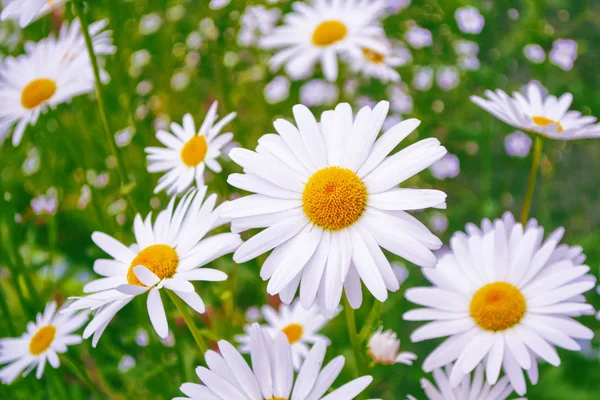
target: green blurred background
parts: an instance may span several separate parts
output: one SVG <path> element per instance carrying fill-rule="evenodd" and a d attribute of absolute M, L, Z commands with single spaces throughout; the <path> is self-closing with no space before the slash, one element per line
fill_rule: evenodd
<path fill-rule="evenodd" d="M 448 210 L 416 213 L 419 219 L 437 229 L 444 242 L 467 223 L 500 216 L 505 210 L 520 213 L 531 159 L 508 156 L 504 138 L 515 131 L 471 103 L 468 97 L 488 89 L 517 90 L 533 78 L 542 82 L 555 96 L 570 91 L 574 96 L 573 108 L 587 115 L 600 115 L 600 34 L 600 3 L 586 0 L 413 1 L 411 5 L 383 20 L 387 37 L 401 41 L 413 21 L 432 32 L 434 45 L 421 49 L 408 48 L 413 60 L 398 69 L 404 82 L 393 86 L 358 76 L 343 66 L 338 81 L 330 90 L 340 92 L 337 101 L 350 101 L 354 106 L 390 98 L 391 87 L 397 87 L 412 98 L 412 110 L 397 115 L 422 119 L 420 130 L 407 139 L 407 143 L 435 135 L 461 161 L 458 177 L 439 180 L 426 170 L 408 184 L 441 189 L 448 194 Z M 253 4 L 290 11 L 291 2 L 234 1 L 222 10 L 210 10 L 207 1 L 95 0 L 89 3 L 89 20 L 109 18 L 118 52 L 104 63 L 112 78 L 104 90 L 111 127 L 118 139 L 130 182 L 135 184 L 130 193 L 137 210 L 144 215 L 167 205 L 168 196 L 152 194 L 159 175 L 147 173 L 144 147 L 157 144 L 155 129 L 192 112 L 198 125 L 212 101 L 219 100 L 221 116 L 235 110 L 239 115 L 229 127 L 242 147 L 254 148 L 260 135 L 272 132 L 272 121 L 279 117 L 291 118 L 291 107 L 299 102 L 304 81 L 292 82 L 288 99 L 274 104 L 264 99 L 265 86 L 277 75 L 267 70 L 270 52 L 238 43 L 245 8 Z M 0 337 L 18 336 L 51 298 L 62 302 L 69 296 L 80 295 L 83 284 L 93 278 L 92 262 L 103 254 L 90 240 L 92 231 L 103 231 L 131 244 L 133 238 L 131 226 L 135 211 L 125 203 L 93 99 L 84 95 L 42 117 L 36 126 L 27 128 L 22 144 L 14 149 L 8 140 L 0 148 L 0 295 L 3 301 Z M 115 318 L 95 350 L 89 342 L 70 348 L 59 371 L 48 367 L 40 382 L 31 374 L 9 386 L 0 385 L 0 399 L 83 399 L 88 398 L 165 399 L 180 396 L 179 384 L 197 380 L 194 371 L 200 359 L 193 340 L 172 304 L 165 300 L 175 344 L 161 342 L 150 327 L 144 299 L 138 298 Z M 600 206 L 600 139 L 565 142 L 546 140 L 540 174 L 531 213 L 548 232 L 560 226 L 566 227 L 565 243 L 582 245 L 593 274 L 600 274 Z M 200 284 L 197 288 L 211 309 L 196 321 L 210 339 L 231 339 L 242 331 L 246 308 L 272 302 L 257 274 L 265 257 L 237 266 L 226 256 L 216 262 L 216 268 L 229 272 L 230 280 L 217 284 Z M 410 344 L 409 336 L 418 324 L 403 322 L 400 315 L 412 307 L 403 298 L 404 289 L 426 283 L 417 266 L 405 265 L 410 275 L 398 293 L 392 294 L 384 306 L 383 325 L 398 332 L 404 350 L 416 352 L 419 358 L 415 366 L 375 366 L 372 370 L 375 379 L 364 398 L 404 399 L 408 393 L 422 399 L 420 363 L 438 342 Z M 600 388 L 600 344 L 597 338 L 581 354 L 558 350 L 563 363 L 558 369 L 542 364 L 538 386 L 529 386 L 529 399 L 597 399 Z M 434 81 L 429 90 L 416 90 L 412 82 L 418 66 L 441 67 L 458 65 L 455 43 L 462 39 L 478 43 L 480 67 L 476 70 L 461 70 L 459 86 L 445 91 Z M 12 22 L 0 23 L 0 56 L 21 54 L 25 40 L 39 40 L 59 27 L 63 17 L 55 12 L 20 32 Z M 327 357 L 344 354 L 348 362 L 338 382 L 350 380 L 356 372 L 343 314 L 327 325 L 323 332 L 332 340 Z M 486 20 L 482 34 L 472 36 L 459 31 L 454 15 L 456 9 L 469 4 L 478 8 Z M 578 57 L 570 71 L 564 71 L 547 58 L 556 39 L 574 39 L 578 44 Z M 226 176 L 240 169 L 227 159 L 222 175 L 207 176 L 208 187 L 223 199 L 238 194 L 226 184 Z M 30 201 L 55 190 L 59 206 L 54 214 L 34 214 Z M 546 51 L 546 60 L 538 64 L 529 61 L 522 51 L 527 44 L 538 44 Z M 94 391 L 80 381 L 67 361 L 89 370 Z M 367 295 L 357 317 L 359 330 L 373 304 Z M 580 320 L 600 334 L 600 322 L 590 315 Z M 599 309 L 600 299 L 595 290 L 586 297 Z M 71 7 L 67 3 L 63 18 L 74 19 Z M 311 108 L 318 113 L 330 107 L 323 105 Z"/>

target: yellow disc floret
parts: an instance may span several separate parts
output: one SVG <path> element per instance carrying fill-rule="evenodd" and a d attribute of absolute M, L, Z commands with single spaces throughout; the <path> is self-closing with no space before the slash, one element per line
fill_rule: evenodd
<path fill-rule="evenodd" d="M 502 282 L 494 282 L 486 285 L 480 288 L 473 296 L 470 305 L 470 315 L 481 328 L 488 331 L 503 331 L 513 327 L 519 323 L 525 314 L 527 306 L 525 298 L 519 289 L 510 283 Z"/>
<path fill-rule="evenodd" d="M 200 135 L 201 136 L 194 136 L 193 138 L 186 142 L 181 151 L 181 158 L 184 164 L 190 167 L 194 167 L 204 161 L 208 148 L 206 140 L 204 136 Z"/>
<path fill-rule="evenodd" d="M 373 50 L 367 48 L 363 48 L 363 54 L 366 59 L 371 62 L 376 64 L 380 64 L 384 62 L 385 61 L 385 57 L 384 55 Z"/>
<path fill-rule="evenodd" d="M 553 120 L 543 116 L 533 116 L 532 119 L 535 124 L 542 127 L 545 127 L 552 124 L 558 126 L 558 130 L 557 133 L 561 133 L 563 130 L 563 128 L 560 122 Z"/>
<path fill-rule="evenodd" d="M 32 338 L 29 347 L 30 353 L 35 356 L 39 355 L 45 352 L 51 345 L 54 340 L 56 333 L 56 328 L 52 325 L 48 325 L 39 329 L 36 333 Z"/>
<path fill-rule="evenodd" d="M 312 41 L 314 45 L 322 47 L 329 46 L 344 39 L 347 34 L 347 28 L 345 24 L 337 20 L 328 20 L 319 24 L 314 31 L 312 37 Z"/>
<path fill-rule="evenodd" d="M 302 338 L 303 332 L 304 331 L 303 326 L 296 323 L 292 323 L 281 330 L 287 337 L 290 344 L 294 344 Z"/>
<path fill-rule="evenodd" d="M 365 211 L 367 202 L 367 190 L 361 179 L 352 171 L 345 168 L 335 166 L 324 168 L 314 173 L 307 182 L 303 192 L 303 209 L 307 217 L 316 225 L 327 230 L 341 230 L 355 223 Z"/>
<path fill-rule="evenodd" d="M 144 286 L 138 279 L 133 270 L 137 266 L 141 265 L 146 267 L 156 275 L 159 279 L 170 278 L 175 274 L 179 263 L 179 258 L 177 252 L 170 246 L 162 244 L 155 244 L 147 247 L 138 253 L 138 254 L 131 263 L 127 275 L 127 279 L 128 283 L 133 285 Z"/>
<path fill-rule="evenodd" d="M 33 109 L 46 102 L 55 94 L 57 87 L 56 82 L 50 79 L 44 78 L 39 78 L 28 83 L 23 90 L 21 94 L 21 102 L 22 106 L 28 109 Z"/>

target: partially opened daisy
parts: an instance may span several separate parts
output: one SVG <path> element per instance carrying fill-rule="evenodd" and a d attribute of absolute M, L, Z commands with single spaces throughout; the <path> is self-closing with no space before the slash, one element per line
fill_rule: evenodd
<path fill-rule="evenodd" d="M 274 340 L 279 332 L 283 332 L 286 336 L 291 346 L 294 367 L 297 371 L 309 352 L 309 346 L 321 340 L 328 342 L 330 341 L 324 336 L 317 333 L 328 322 L 328 318 L 322 315 L 318 307 L 312 307 L 306 310 L 297 299 L 292 305 L 288 305 L 282 304 L 278 311 L 267 305 L 262 307 L 262 314 L 268 325 L 263 327 L 271 334 Z M 235 339 L 243 345 L 239 349 L 244 353 L 250 353 L 251 348 L 250 343 L 250 338 L 251 324 L 245 327 L 245 335 L 239 336 Z"/>
<path fill-rule="evenodd" d="M 426 395 L 429 400 L 506 400 L 514 391 L 514 390 L 507 377 L 504 377 L 495 384 L 491 385 L 484 380 L 484 369 L 480 363 L 476 369 L 472 381 L 470 374 L 464 377 L 459 386 L 452 388 L 449 384 L 449 378 L 452 372 L 452 365 L 448 365 L 445 369 L 437 369 L 432 372 L 435 380 L 435 385 L 426 379 L 421 379 L 421 385 Z M 416 398 L 409 395 L 408 400 L 416 400 Z M 527 400 L 522 398 L 514 400 Z"/>
<path fill-rule="evenodd" d="M 380 364 L 389 365 L 400 363 L 408 365 L 412 365 L 417 358 L 416 354 L 409 352 L 400 352 L 400 341 L 397 337 L 396 333 L 391 330 L 387 330 L 383 333 L 383 326 L 380 326 L 378 330 L 373 334 L 369 340 L 367 353 L 372 360 Z"/>
<path fill-rule="evenodd" d="M 431 251 L 440 248 L 442 243 L 420 222 L 406 211 L 433 207 L 444 208 L 446 196 L 442 191 L 425 189 L 401 188 L 397 186 L 443 157 L 446 150 L 436 138 L 421 140 L 390 156 L 393 149 L 421 123 L 415 119 L 409 119 L 396 125 L 377 138 L 388 111 L 389 103 L 384 101 L 372 109 L 368 106 L 361 109 L 354 120 L 349 104 L 339 104 L 335 110 L 323 112 L 320 124 L 306 106 L 298 105 L 293 108 L 297 126 L 284 119 L 275 120 L 274 126 L 278 134 L 263 135 L 255 152 L 240 148 L 231 150 L 229 157 L 244 168 L 244 174 L 231 174 L 228 181 L 232 186 L 256 193 L 230 202 L 223 210 L 223 217 L 232 218 L 232 231 L 239 232 L 255 228 L 267 228 L 244 243 L 235 253 L 234 260 L 241 264 L 273 249 L 261 270 L 261 278 L 270 279 L 267 290 L 270 295 L 279 294 L 283 302 L 290 304 L 299 286 L 301 302 L 305 308 L 311 307 L 316 300 L 325 314 L 330 317 L 338 308 L 344 287 L 352 308 L 358 308 L 362 302 L 361 280 L 378 301 L 386 301 L 389 291 L 398 291 L 399 283 L 381 247 L 422 267 L 433 267 L 437 260 Z"/>
<path fill-rule="evenodd" d="M 165 189 L 169 195 L 185 192 L 194 181 L 197 187 L 204 185 L 204 178 L 205 166 L 217 174 L 223 170 L 216 159 L 221 155 L 221 149 L 233 139 L 233 133 L 220 134 L 221 130 L 235 117 L 237 113 L 231 113 L 218 122 L 217 108 L 218 103 L 214 102 L 210 108 L 206 117 L 198 131 L 192 116 L 187 113 L 183 118 L 183 125 L 171 123 L 171 133 L 161 130 L 157 131 L 156 138 L 167 147 L 152 147 L 146 148 L 149 172 L 168 172 L 160 178 L 153 193 L 158 193 Z"/>
<path fill-rule="evenodd" d="M 195 370 L 203 384 L 185 383 L 179 388 L 188 397 L 173 399 L 178 400 L 190 399 L 197 400 L 231 400 L 235 399 L 268 400 L 352 400 L 362 392 L 372 381 L 372 377 L 366 376 L 356 379 L 331 392 L 326 394 L 342 370 L 345 361 L 343 356 L 336 357 L 322 369 L 327 346 L 324 341 L 317 342 L 308 355 L 298 374 L 295 376 L 292 360 L 292 350 L 285 334 L 280 331 L 274 340 L 269 333 L 257 324 L 253 324 L 250 334 L 250 348 L 252 369 L 246 362 L 239 352 L 228 342 L 223 340 L 218 343 L 220 353 L 210 350 L 205 353 L 205 358 L 208 368 L 199 367 Z"/>
<path fill-rule="evenodd" d="M 67 0 L 13 0 L 4 3 L 6 4 L 0 15 L 0 20 L 10 19 L 14 19 L 18 20 L 19 24 L 22 29 L 34 21 L 66 3 Z"/>
<path fill-rule="evenodd" d="M 114 259 L 97 259 L 94 264 L 94 271 L 104 277 L 86 284 L 84 291 L 90 295 L 77 299 L 69 309 L 89 309 L 97 312 L 82 334 L 86 339 L 93 335 L 94 346 L 115 314 L 137 296 L 147 293 L 147 309 L 153 326 L 160 337 L 165 338 L 168 334 L 168 325 L 160 294 L 161 289 L 171 290 L 198 313 L 204 313 L 206 307 L 191 281 L 224 281 L 228 276 L 221 271 L 205 267 L 212 261 L 235 250 L 241 242 L 238 234 L 226 233 L 206 237 L 207 233 L 219 223 L 219 210 L 215 209 L 216 195 L 211 195 L 204 201 L 206 186 L 197 191 L 190 191 L 175 205 L 175 197 L 171 200 L 167 208 L 159 213 L 153 225 L 150 214 L 144 221 L 139 214 L 134 220 L 135 251 L 105 233 L 95 232 L 91 240 Z"/>
<path fill-rule="evenodd" d="M 67 352 L 67 346 L 79 344 L 82 340 L 81 336 L 74 333 L 88 320 L 89 314 L 85 312 L 56 313 L 57 307 L 56 302 L 51 302 L 46 305 L 44 313 L 38 313 L 35 321 L 27 324 L 27 331 L 21 337 L 0 339 L 0 363 L 9 364 L 0 370 L 0 381 L 6 384 L 11 384 L 20 374 L 26 375 L 37 367 L 36 376 L 39 380 L 42 376 L 47 362 L 54 368 L 61 366 L 58 354 Z"/>
<path fill-rule="evenodd" d="M 596 123 L 597 118 L 592 116 L 583 116 L 579 111 L 569 110 L 574 97 L 569 93 L 565 93 L 559 99 L 552 95 L 547 95 L 545 90 L 538 82 L 532 81 L 526 87 L 523 94 L 514 91 L 512 98 L 499 88 L 494 92 L 486 90 L 487 99 L 476 96 L 471 97 L 472 101 L 504 122 L 514 127 L 531 132 L 540 134 L 554 139 L 565 140 L 600 137 L 600 124 Z"/>
<path fill-rule="evenodd" d="M 26 43 L 26 53 L 16 58 L 8 57 L 0 67 L 0 143 L 12 132 L 12 142 L 15 147 L 19 144 L 28 125 L 35 125 L 40 115 L 62 103 L 69 102 L 73 97 L 93 91 L 94 87 L 93 71 L 87 53 L 83 49 L 83 39 L 78 23 L 63 24 L 58 38 L 51 36 L 36 43 Z M 110 38 L 110 31 L 101 31 L 106 25 L 105 20 L 90 25 L 90 31 L 94 36 L 94 47 L 98 49 L 98 54 L 108 54 L 115 51 Z"/>
<path fill-rule="evenodd" d="M 485 366 L 488 384 L 496 384 L 502 368 L 519 395 L 527 391 L 522 370 L 526 370 L 533 384 L 538 380 L 537 358 L 541 358 L 554 366 L 561 364 L 555 346 L 574 351 L 581 350 L 576 340 L 593 338 L 593 331 L 571 318 L 594 310 L 581 295 L 595 286 L 595 278 L 588 274 L 589 267 L 578 263 L 581 259 L 579 249 L 558 244 L 564 232 L 562 228 L 556 230 L 543 242 L 544 231 L 535 220 L 530 220 L 525 229 L 507 212 L 503 218 L 494 221 L 484 220 L 480 228 L 471 223 L 467 227 L 467 234 L 457 232 L 451 239 L 449 253 L 442 257 L 435 269 L 422 270 L 432 287 L 408 289 L 406 299 L 426 307 L 404 313 L 404 320 L 420 321 L 429 320 L 433 321 L 417 329 L 410 337 L 414 342 L 442 337 L 450 336 L 424 360 L 423 369 L 429 372 L 456 360 L 450 379 L 451 386 L 456 387 L 481 361 Z"/>
<path fill-rule="evenodd" d="M 311 75 L 314 64 L 320 61 L 325 77 L 331 81 L 336 81 L 338 74 L 338 55 L 345 54 L 359 56 L 364 48 L 384 53 L 385 47 L 379 39 L 384 34 L 378 19 L 386 4 L 380 0 L 365 1 L 345 0 L 317 0 L 312 5 L 302 2 L 293 3 L 293 12 L 285 16 L 285 24 L 276 28 L 267 36 L 261 39 L 260 45 L 265 48 L 282 48 L 270 61 L 271 68 L 276 70 L 285 64 L 286 71 L 293 79 L 302 79 Z"/>

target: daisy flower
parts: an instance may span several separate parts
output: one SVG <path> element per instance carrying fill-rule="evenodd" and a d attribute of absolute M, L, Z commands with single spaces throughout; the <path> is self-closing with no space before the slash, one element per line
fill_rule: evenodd
<path fill-rule="evenodd" d="M 210 108 L 206 117 L 199 130 L 197 130 L 192 116 L 187 113 L 183 118 L 183 124 L 171 123 L 171 133 L 161 130 L 157 131 L 156 138 L 167 147 L 152 147 L 146 148 L 149 173 L 169 171 L 160 178 L 153 193 L 158 193 L 165 189 L 169 195 L 182 193 L 195 181 L 197 187 L 203 187 L 205 166 L 217 174 L 223 170 L 216 159 L 221 155 L 221 149 L 233 139 L 233 133 L 220 134 L 221 130 L 237 115 L 234 111 L 215 124 L 218 118 L 217 111 L 218 102 L 214 102 Z"/>
<path fill-rule="evenodd" d="M 285 16 L 285 25 L 277 27 L 260 40 L 261 47 L 283 49 L 270 60 L 271 69 L 276 70 L 285 64 L 286 71 L 294 79 L 303 79 L 310 75 L 315 64 L 320 60 L 325 77 L 331 81 L 336 81 L 338 74 L 338 66 L 337 55 L 344 54 L 359 56 L 365 48 L 382 53 L 386 50 L 380 39 L 384 32 L 379 25 L 378 18 L 385 6 L 384 2 L 379 0 L 369 1 L 341 0 L 317 0 L 311 5 L 301 2 L 293 3 L 293 12 Z"/>
<path fill-rule="evenodd" d="M 409 58 L 409 55 L 405 49 L 393 49 L 390 44 L 385 44 L 385 50 L 380 52 L 367 48 L 363 48 L 359 56 L 354 58 L 350 64 L 354 72 L 361 72 L 366 76 L 375 78 L 385 83 L 390 82 L 398 82 L 400 79 L 400 74 L 394 69 L 405 64 Z"/>
<path fill-rule="evenodd" d="M 292 350 L 284 332 L 279 332 L 274 340 L 266 330 L 261 329 L 257 323 L 251 327 L 250 346 L 252 369 L 246 362 L 239 352 L 228 342 L 223 340 L 218 343 L 219 353 L 209 350 L 204 354 L 208 368 L 199 367 L 195 370 L 203 384 L 185 383 L 179 388 L 187 397 L 174 398 L 174 400 L 192 399 L 197 400 L 265 399 L 272 400 L 292 399 L 297 400 L 352 400 L 362 392 L 372 381 L 372 377 L 366 376 L 356 379 L 325 395 L 343 368 L 345 361 L 343 356 L 336 357 L 322 369 L 327 345 L 323 340 L 314 345 L 297 375 L 295 377 L 292 359 Z"/>
<path fill-rule="evenodd" d="M 383 328 L 381 325 L 378 330 L 369 338 L 367 354 L 376 362 L 380 364 L 389 365 L 399 363 L 408 365 L 412 365 L 417 356 L 413 353 L 409 352 L 400 352 L 400 340 L 397 339 L 396 333 L 390 330 L 383 332 Z"/>
<path fill-rule="evenodd" d="M 545 95 L 546 91 L 538 82 L 532 81 L 525 88 L 524 95 L 518 92 L 513 92 L 513 97 L 509 97 L 505 92 L 499 89 L 494 92 L 486 90 L 487 100 L 477 96 L 470 97 L 472 101 L 504 122 L 519 129 L 543 135 L 553 139 L 566 140 L 600 137 L 600 124 L 596 124 L 597 118 L 592 116 L 584 116 L 578 111 L 569 110 L 574 96 L 570 93 L 565 93 L 560 98 L 550 95 Z"/>
<path fill-rule="evenodd" d="M 84 46 L 79 23 L 63 24 L 58 38 L 51 36 L 36 43 L 26 43 L 26 53 L 16 58 L 8 57 L 0 67 L 0 143 L 8 136 L 15 125 L 11 140 L 14 146 L 20 144 L 27 125 L 35 125 L 40 115 L 60 104 L 69 102 L 73 97 L 92 92 L 94 88 L 94 78 L 92 68 Z M 94 47 L 98 49 L 98 54 L 108 54 L 115 51 L 110 38 L 110 31 L 101 31 L 106 25 L 106 20 L 90 25 L 90 31 L 94 36 Z"/>
<path fill-rule="evenodd" d="M 232 231 L 240 232 L 255 228 L 267 228 L 244 243 L 235 253 L 234 261 L 243 263 L 271 250 L 261 270 L 261 277 L 269 282 L 267 290 L 270 295 L 279 294 L 284 303 L 289 305 L 300 285 L 300 298 L 304 308 L 310 308 L 316 300 L 326 316 L 331 316 L 337 309 L 344 289 L 353 308 L 358 308 L 362 302 L 361 280 L 378 301 L 386 301 L 389 291 L 398 291 L 399 283 L 381 247 L 420 266 L 431 267 L 437 263 L 431 250 L 439 249 L 443 243 L 407 211 L 432 207 L 444 208 L 446 195 L 442 191 L 396 187 L 401 183 L 428 167 L 447 153 L 436 138 L 422 140 L 389 157 L 394 148 L 421 123 L 416 118 L 400 122 L 377 138 L 390 106 L 385 100 L 372 109 L 367 106 L 360 110 L 354 120 L 351 107 L 346 103 L 323 113 L 319 124 L 307 107 L 298 104 L 293 109 L 297 127 L 285 119 L 277 119 L 273 124 L 278 133 L 262 136 L 255 152 L 241 148 L 233 149 L 229 155 L 232 160 L 244 168 L 244 174 L 231 174 L 228 181 L 232 186 L 256 193 L 230 202 L 223 210 L 223 217 L 232 218 Z"/>
<path fill-rule="evenodd" d="M 56 302 L 51 302 L 46 305 L 44 313 L 38 313 L 35 321 L 27 324 L 27 331 L 20 338 L 8 338 L 0 339 L 0 363 L 9 364 L 0 370 L 0 380 L 5 384 L 11 384 L 20 374 L 24 376 L 37 367 L 36 376 L 39 380 L 42 377 L 47 360 L 54 369 L 60 366 L 58 354 L 67 352 L 67 346 L 81 343 L 81 336 L 73 333 L 81 327 L 87 320 L 89 316 L 87 312 L 72 313 L 56 313 L 57 307 Z"/>
<path fill-rule="evenodd" d="M 130 248 L 104 233 L 96 232 L 91 236 L 94 243 L 114 259 L 96 259 L 93 270 L 104 277 L 86 284 L 83 291 L 91 294 L 75 301 L 69 309 L 89 309 L 97 312 L 82 334 L 85 339 L 93 335 L 93 347 L 97 344 L 100 337 L 114 315 L 138 295 L 147 293 L 147 308 L 152 325 L 161 339 L 168 336 L 168 324 L 159 291 L 164 288 L 172 291 L 197 312 L 204 313 L 205 306 L 201 298 L 196 292 L 192 281 L 223 281 L 228 277 L 224 272 L 204 267 L 216 259 L 235 250 L 241 242 L 239 234 L 225 233 L 205 238 L 208 232 L 219 224 L 219 209 L 215 209 L 216 195 L 211 195 L 203 201 L 206 191 L 205 186 L 198 192 L 194 190 L 187 193 L 175 207 L 175 198 L 171 199 L 167 209 L 159 213 L 153 226 L 150 214 L 144 221 L 138 213 L 134 221 L 135 245 Z"/>
<path fill-rule="evenodd" d="M 4 8 L 0 16 L 0 20 L 13 19 L 18 20 L 20 27 L 23 28 L 39 18 L 45 15 L 55 9 L 64 4 L 68 0 L 11 0 Z"/>
<path fill-rule="evenodd" d="M 291 346 L 292 352 L 292 359 L 295 370 L 298 370 L 309 352 L 309 346 L 321 340 L 329 342 L 326 337 L 317 333 L 328 321 L 329 319 L 323 316 L 317 307 L 313 307 L 309 309 L 305 309 L 298 300 L 291 305 L 282 304 L 278 312 L 270 306 L 262 306 L 262 314 L 268 325 L 263 327 L 275 339 L 279 332 L 283 332 L 286 336 Z M 251 348 L 250 343 L 250 338 L 251 324 L 245 327 L 246 334 L 236 337 L 236 340 L 242 344 L 239 350 L 245 353 L 250 353 Z"/>
<path fill-rule="evenodd" d="M 477 366 L 472 382 L 469 375 L 465 376 L 459 386 L 453 389 L 449 384 L 449 378 L 452 372 L 452 365 L 447 366 L 445 370 L 441 369 L 434 370 L 433 373 L 436 385 L 432 384 L 428 379 L 421 379 L 421 385 L 426 395 L 429 400 L 444 400 L 448 399 L 457 400 L 505 400 L 512 394 L 514 390 L 506 376 L 501 379 L 493 386 L 484 381 L 484 369 L 481 364 Z M 416 398 L 409 395 L 408 400 L 416 400 Z M 527 400 L 522 398 L 514 400 Z"/>
<path fill-rule="evenodd" d="M 589 339 L 594 336 L 592 331 L 572 318 L 593 311 L 582 294 L 595 286 L 595 278 L 588 274 L 589 267 L 582 264 L 581 248 L 558 245 L 565 230 L 559 227 L 543 242 L 544 231 L 532 218 L 524 228 L 509 212 L 495 221 L 484 220 L 480 228 L 472 224 L 467 225 L 467 235 L 461 232 L 454 235 L 450 242 L 450 252 L 441 258 L 436 268 L 422 271 L 434 287 L 408 289 L 405 297 L 414 303 L 427 307 L 410 311 L 404 314 L 404 319 L 412 321 L 433 321 L 417 329 L 411 336 L 412 342 L 450 336 L 424 360 L 423 369 L 428 372 L 457 360 L 449 380 L 453 388 L 481 362 L 485 365 L 488 384 L 495 384 L 502 368 L 518 394 L 523 395 L 527 390 L 522 370 L 526 370 L 533 384 L 537 383 L 538 377 L 537 359 L 540 358 L 557 367 L 561 362 L 554 346 L 578 352 L 581 348 L 575 339 Z"/>

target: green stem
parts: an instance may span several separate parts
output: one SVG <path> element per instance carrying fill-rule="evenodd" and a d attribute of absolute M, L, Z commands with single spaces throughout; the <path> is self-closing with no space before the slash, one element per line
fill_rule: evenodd
<path fill-rule="evenodd" d="M 3 320 L 6 321 L 5 326 L 7 327 L 9 335 L 13 336 L 17 333 L 14 326 L 14 322 L 10 310 L 6 301 L 5 294 L 8 292 L 3 289 L 0 283 L 0 288 L 2 288 L 3 295 L 0 295 L 0 309 L 2 310 Z"/>
<path fill-rule="evenodd" d="M 202 358 L 209 349 L 206 343 L 203 338 L 201 333 L 195 324 L 192 318 L 189 314 L 181 299 L 175 294 L 169 290 L 166 291 L 178 310 L 185 322 L 202 354 Z"/>
<path fill-rule="evenodd" d="M 81 383 L 88 387 L 88 389 L 95 393 L 99 398 L 103 398 L 104 394 L 99 391 L 94 383 L 85 370 L 79 366 L 69 358 L 65 356 L 63 359 L 63 361 L 67 368 L 71 370 L 71 371 Z"/>
<path fill-rule="evenodd" d="M 362 356 L 361 345 L 360 339 L 357 332 L 356 327 L 356 322 L 354 309 L 351 306 L 346 296 L 344 296 L 345 305 L 344 306 L 349 336 L 353 350 L 354 354 L 355 361 L 358 372 L 358 376 L 362 376 L 366 375 Z"/>
<path fill-rule="evenodd" d="M 381 314 L 383 306 L 383 303 L 379 302 L 380 301 L 375 300 L 373 307 L 364 325 L 359 334 L 359 339 L 361 343 L 366 341 L 371 334 L 373 330 L 373 326 L 378 320 Z"/>
<path fill-rule="evenodd" d="M 532 201 L 533 195 L 538 173 L 541 157 L 543 145 L 543 141 L 541 135 L 536 135 L 534 151 L 532 161 L 531 169 L 529 177 L 528 182 L 525 198 L 523 206 L 521 213 L 521 223 L 524 227 L 527 222 Z"/>

